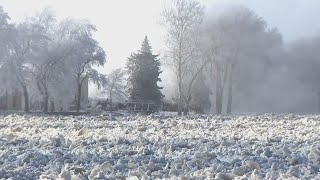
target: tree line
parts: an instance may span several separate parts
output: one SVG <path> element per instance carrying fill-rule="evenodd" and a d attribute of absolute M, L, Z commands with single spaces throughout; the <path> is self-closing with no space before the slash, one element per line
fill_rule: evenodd
<path fill-rule="evenodd" d="M 93 68 L 95 66 L 103 66 L 106 62 L 106 56 L 105 52 L 99 44 L 93 37 L 93 33 L 98 29 L 87 20 L 68 18 L 58 21 L 54 12 L 50 9 L 46 9 L 31 17 L 27 17 L 22 23 L 11 23 L 8 14 L 0 7 L 0 36 L 1 40 L 0 49 L 0 79 L 1 83 L 0 90 L 0 95 L 13 93 L 15 89 L 22 92 L 24 101 L 24 110 L 28 112 L 30 109 L 30 100 L 41 102 L 41 108 L 43 112 L 47 112 L 50 106 L 52 108 L 59 107 L 66 110 L 72 103 L 76 104 L 76 110 L 79 111 L 81 106 L 80 101 L 82 86 L 85 80 L 90 80 L 100 87 L 105 81 L 105 76 Z"/>
<path fill-rule="evenodd" d="M 166 49 L 164 53 L 164 64 L 171 69 L 175 77 L 176 95 L 174 99 L 178 106 L 178 114 L 187 113 L 190 109 L 218 113 L 231 113 L 234 108 L 241 111 L 251 112 L 258 111 L 263 112 L 274 111 L 312 111 L 313 108 L 304 108 L 308 102 L 311 107 L 312 97 L 318 99 L 318 111 L 320 111 L 320 89 L 317 80 L 319 70 L 319 36 L 307 38 L 288 43 L 283 42 L 281 33 L 275 27 L 269 27 L 266 21 L 249 8 L 242 6 L 232 6 L 225 8 L 219 13 L 212 12 L 196 0 L 175 0 L 161 12 L 162 24 L 166 31 L 165 41 Z"/>
<path fill-rule="evenodd" d="M 16 89 L 23 93 L 25 111 L 29 111 L 30 101 L 40 101 L 43 112 L 60 107 L 67 109 L 70 104 L 75 104 L 78 112 L 81 107 L 81 85 L 88 80 L 96 84 L 107 97 L 112 108 L 112 102 L 116 99 L 126 99 L 130 101 L 152 101 L 158 103 L 164 103 L 162 88 L 158 84 L 161 80 L 160 76 L 163 68 L 169 68 L 172 72 L 175 86 L 173 99 L 169 99 L 170 103 L 176 104 L 179 115 L 186 114 L 191 110 L 201 113 L 213 111 L 218 114 L 236 111 L 249 112 L 292 111 L 296 112 L 320 110 L 320 88 L 318 84 L 320 36 L 313 36 L 288 43 L 283 42 L 281 33 L 275 27 L 269 27 L 266 21 L 249 8 L 241 6 L 233 6 L 223 9 L 220 14 L 212 12 L 196 0 L 174 0 L 161 12 L 161 24 L 167 32 L 163 40 L 166 47 L 163 54 L 159 55 L 153 53 L 147 37 L 145 38 L 139 51 L 128 57 L 125 69 L 116 69 L 107 75 L 98 72 L 94 67 L 106 64 L 106 53 L 92 34 L 97 30 L 95 26 L 86 20 L 69 18 L 58 21 L 53 11 L 46 9 L 20 23 L 13 23 L 6 12 L 0 7 L 0 96 L 7 92 L 12 93 Z"/>
<path fill-rule="evenodd" d="M 64 111 L 69 110 L 71 105 L 75 105 L 76 111 L 80 111 L 82 104 L 81 105 L 82 85 L 88 81 L 93 82 L 107 99 L 111 111 L 113 108 L 113 100 L 121 101 L 125 100 L 134 101 L 150 101 L 159 104 L 163 97 L 157 82 L 162 80 L 159 78 L 160 70 L 160 60 L 153 53 L 146 36 L 141 49 L 138 53 L 133 53 L 128 59 L 125 69 L 115 69 L 108 74 L 104 74 L 97 71 L 96 67 L 105 65 L 106 61 L 106 53 L 92 34 L 97 31 L 96 27 L 87 20 L 68 18 L 58 21 L 56 17 L 55 12 L 48 8 L 27 19 L 21 23 L 10 23 L 10 18 L 6 12 L 0 6 L 0 22 L 1 27 L 0 36 L 1 40 L 0 75 L 0 97 L 4 95 L 13 95 L 16 91 L 22 92 L 24 101 L 24 110 L 29 113 L 31 104 L 35 102 L 40 102 L 40 108 L 44 112 L 60 110 Z"/>

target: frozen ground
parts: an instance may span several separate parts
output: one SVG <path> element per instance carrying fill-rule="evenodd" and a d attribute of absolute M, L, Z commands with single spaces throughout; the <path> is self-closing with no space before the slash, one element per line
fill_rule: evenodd
<path fill-rule="evenodd" d="M 119 117 L 110 121 L 108 117 L 88 116 L 69 117 L 25 115 L 0 115 L 0 178 L 25 179 L 122 179 L 128 178 L 133 179 L 191 179 L 308 179 L 320 179 L 320 116 L 276 115 L 224 117 L 214 116 L 195 116 L 187 118 L 139 116 L 133 117 Z"/>

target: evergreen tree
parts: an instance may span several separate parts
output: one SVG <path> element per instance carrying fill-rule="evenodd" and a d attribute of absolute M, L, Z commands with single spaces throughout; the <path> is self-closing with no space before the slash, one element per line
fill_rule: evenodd
<path fill-rule="evenodd" d="M 157 104 L 160 103 L 164 96 L 161 92 L 162 87 L 159 87 L 157 83 L 162 81 L 159 76 L 162 71 L 160 69 L 160 61 L 157 55 L 152 54 L 152 49 L 149 43 L 147 36 L 146 36 L 142 44 L 142 46 L 138 53 L 133 53 L 128 59 L 126 66 L 129 77 L 128 78 L 128 88 L 129 100 L 134 101 L 152 101 Z"/>

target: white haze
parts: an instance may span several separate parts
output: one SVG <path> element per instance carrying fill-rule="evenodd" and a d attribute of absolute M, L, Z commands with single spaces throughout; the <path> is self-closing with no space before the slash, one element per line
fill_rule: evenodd
<path fill-rule="evenodd" d="M 88 1 L 70 0 L 66 1 L 60 0 L 30 0 L 26 1 L 12 0 L 0 0 L 0 4 L 9 15 L 14 22 L 22 21 L 25 17 L 33 14 L 48 6 L 52 7 L 56 12 L 58 18 L 62 18 L 70 16 L 78 18 L 86 18 L 96 25 L 98 30 L 95 36 L 107 54 L 107 63 L 104 68 L 99 70 L 106 73 L 118 67 L 124 67 L 128 56 L 132 53 L 139 49 L 144 36 L 147 35 L 155 53 L 159 53 L 161 57 L 164 48 L 163 41 L 164 31 L 159 23 L 160 13 L 168 0 L 112 0 L 108 1 L 92 0 Z M 320 2 L 316 0 L 310 0 L 306 1 L 298 0 L 270 0 L 266 1 L 248 0 L 237 0 L 236 4 L 243 5 L 253 10 L 267 22 L 270 27 L 277 27 L 282 35 L 285 44 L 304 37 L 311 37 L 320 32 L 320 15 L 317 8 L 320 7 Z M 231 0 L 201 0 L 207 7 L 208 14 L 218 14 L 226 7 L 236 3 Z M 169 72 L 165 68 L 162 76 L 163 81 L 160 85 L 164 87 L 164 93 L 167 99 L 171 99 L 173 92 L 173 86 L 172 79 Z M 305 92 L 304 87 L 298 86 L 302 88 L 292 92 L 294 94 L 300 92 Z M 96 94 L 94 88 L 90 88 L 91 96 Z M 269 77 L 270 79 L 280 76 L 285 77 L 285 75 L 277 74 L 276 77 Z M 288 95 L 285 99 L 289 100 L 291 96 L 287 93 L 282 93 Z M 288 108 L 288 104 L 283 104 L 283 107 Z M 311 100 L 313 97 L 305 97 Z M 296 98 L 302 98 L 304 97 L 300 96 Z M 300 102 L 298 99 L 294 102 Z M 288 101 L 289 104 L 293 102 Z"/>

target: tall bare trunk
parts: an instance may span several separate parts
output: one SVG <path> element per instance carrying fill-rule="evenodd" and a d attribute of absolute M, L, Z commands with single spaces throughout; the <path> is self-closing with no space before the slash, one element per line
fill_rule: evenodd
<path fill-rule="evenodd" d="M 320 92 L 318 92 L 317 95 L 317 111 L 320 112 Z"/>
<path fill-rule="evenodd" d="M 43 112 L 46 112 L 44 113 L 48 112 L 49 106 L 48 108 L 49 103 L 49 99 L 48 95 L 45 95 L 43 98 L 43 103 L 42 101 L 43 105 Z"/>
<path fill-rule="evenodd" d="M 29 112 L 29 98 L 27 88 L 25 85 L 22 85 L 23 92 L 24 96 L 24 110 L 25 112 Z"/>
<path fill-rule="evenodd" d="M 55 111 L 55 107 L 53 99 L 51 102 L 51 107 L 50 111 L 53 112 Z"/>
<path fill-rule="evenodd" d="M 189 114 L 189 110 L 188 109 L 190 108 L 186 107 L 185 107 L 183 112 L 183 116 L 184 114 L 185 116 Z"/>
<path fill-rule="evenodd" d="M 191 99 L 191 95 L 190 93 L 186 103 L 183 114 L 186 115 L 190 114 L 189 113 L 190 103 Z"/>
<path fill-rule="evenodd" d="M 227 110 L 227 114 L 230 114 L 232 110 L 232 98 L 233 82 L 233 66 L 231 66 L 229 77 L 228 88 L 228 97 Z"/>
<path fill-rule="evenodd" d="M 178 82 L 179 80 L 178 91 L 179 91 L 178 94 L 179 92 L 178 107 L 178 114 L 179 116 L 182 115 L 182 81 L 181 77 L 182 79 L 181 73 L 180 66 L 179 69 L 179 78 Z"/>
<path fill-rule="evenodd" d="M 5 108 L 4 106 L 5 110 L 8 110 L 8 92 L 6 90 L 5 95 Z"/>
<path fill-rule="evenodd" d="M 113 108 L 112 95 L 111 91 L 109 95 L 110 103 L 110 112 L 112 112 Z"/>
<path fill-rule="evenodd" d="M 179 116 L 182 115 L 182 98 L 179 92 L 178 106 L 178 114 Z"/>
<path fill-rule="evenodd" d="M 76 104 L 77 102 L 76 107 L 76 111 L 79 112 L 81 107 L 81 84 L 78 85 L 77 101 Z"/>
<path fill-rule="evenodd" d="M 221 76 L 219 71 L 217 71 L 216 76 L 216 100 L 215 98 L 216 102 L 216 112 L 217 114 L 221 114 L 222 112 L 222 104 L 223 96 L 222 87 Z"/>
<path fill-rule="evenodd" d="M 219 90 L 221 89 L 217 90 L 216 95 L 216 112 L 217 114 L 221 114 L 222 112 L 222 101 L 223 99 L 221 90 Z"/>
<path fill-rule="evenodd" d="M 43 112 L 48 112 L 49 106 L 49 95 L 46 83 L 46 81 L 42 78 L 37 77 L 40 79 L 37 79 L 37 84 L 36 82 L 39 91 L 42 97 L 41 107 Z"/>
<path fill-rule="evenodd" d="M 44 96 L 45 94 L 44 99 L 44 112 L 48 112 L 49 108 L 49 95 L 48 90 L 46 84 L 47 83 L 43 83 L 44 91 Z"/>

